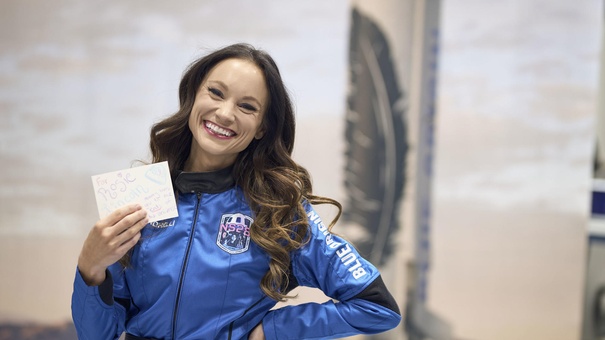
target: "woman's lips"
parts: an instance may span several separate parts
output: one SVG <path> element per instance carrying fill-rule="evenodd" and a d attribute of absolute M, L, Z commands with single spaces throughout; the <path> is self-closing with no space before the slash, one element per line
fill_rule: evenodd
<path fill-rule="evenodd" d="M 229 138 L 235 136 L 236 134 L 233 130 L 227 129 L 220 126 L 212 122 L 208 121 L 204 121 L 204 126 L 207 131 L 216 136 L 222 138 Z"/>

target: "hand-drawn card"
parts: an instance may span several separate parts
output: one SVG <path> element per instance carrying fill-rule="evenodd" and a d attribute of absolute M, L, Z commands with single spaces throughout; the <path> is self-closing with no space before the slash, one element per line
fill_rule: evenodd
<path fill-rule="evenodd" d="M 121 170 L 93 176 L 92 180 L 100 218 L 104 217 L 116 209 L 128 204 L 139 203 L 148 213 L 149 222 L 152 222 L 177 217 L 178 215 L 170 174 L 167 162 L 161 162 L 148 165 Z"/>

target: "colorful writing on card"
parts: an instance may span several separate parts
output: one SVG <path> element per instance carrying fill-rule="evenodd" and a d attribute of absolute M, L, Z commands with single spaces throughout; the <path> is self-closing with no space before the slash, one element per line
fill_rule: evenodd
<path fill-rule="evenodd" d="M 177 217 L 178 215 L 170 174 L 167 162 L 161 162 L 148 165 L 116 171 L 98 175 L 92 176 L 93 185 L 100 218 L 104 217 L 118 208 L 129 204 L 138 203 L 148 212 L 149 222 L 157 221 Z"/>

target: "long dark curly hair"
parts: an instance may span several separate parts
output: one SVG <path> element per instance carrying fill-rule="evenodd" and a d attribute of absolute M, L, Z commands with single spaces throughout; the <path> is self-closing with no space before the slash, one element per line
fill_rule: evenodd
<path fill-rule="evenodd" d="M 260 139 L 254 139 L 246 149 L 239 153 L 234 164 L 233 173 L 236 183 L 242 190 L 255 215 L 251 231 L 251 239 L 270 256 L 269 270 L 260 282 L 260 286 L 264 293 L 275 300 L 282 301 L 287 298 L 288 275 L 290 264 L 290 252 L 304 246 L 309 237 L 309 227 L 303 203 L 305 200 L 312 204 L 330 204 L 336 206 L 338 211 L 329 228 L 335 224 L 343 210 L 340 203 L 330 198 L 313 195 L 311 179 L 306 169 L 291 159 L 295 136 L 295 118 L 291 101 L 276 64 L 269 54 L 248 44 L 234 44 L 215 51 L 193 62 L 184 73 L 179 86 L 180 109 L 173 115 L 159 122 L 152 127 L 150 137 L 150 146 L 154 162 L 167 161 L 174 179 L 177 171 L 182 170 L 189 156 L 193 137 L 188 125 L 189 118 L 199 86 L 213 67 L 224 60 L 234 58 L 251 61 L 263 71 L 269 96 L 268 105 L 261 124 L 265 135 Z"/>

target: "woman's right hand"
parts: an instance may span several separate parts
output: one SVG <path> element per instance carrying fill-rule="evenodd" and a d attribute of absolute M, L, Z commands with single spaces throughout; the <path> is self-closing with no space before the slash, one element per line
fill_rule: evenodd
<path fill-rule="evenodd" d="M 140 231 L 148 222 L 147 213 L 139 204 L 133 204 L 119 208 L 97 222 L 91 230 L 84 243 L 78 261 L 78 268 L 83 279 L 90 286 L 100 285 L 105 279 L 105 269 L 116 262 L 121 258 L 137 243 L 141 236 Z"/>

